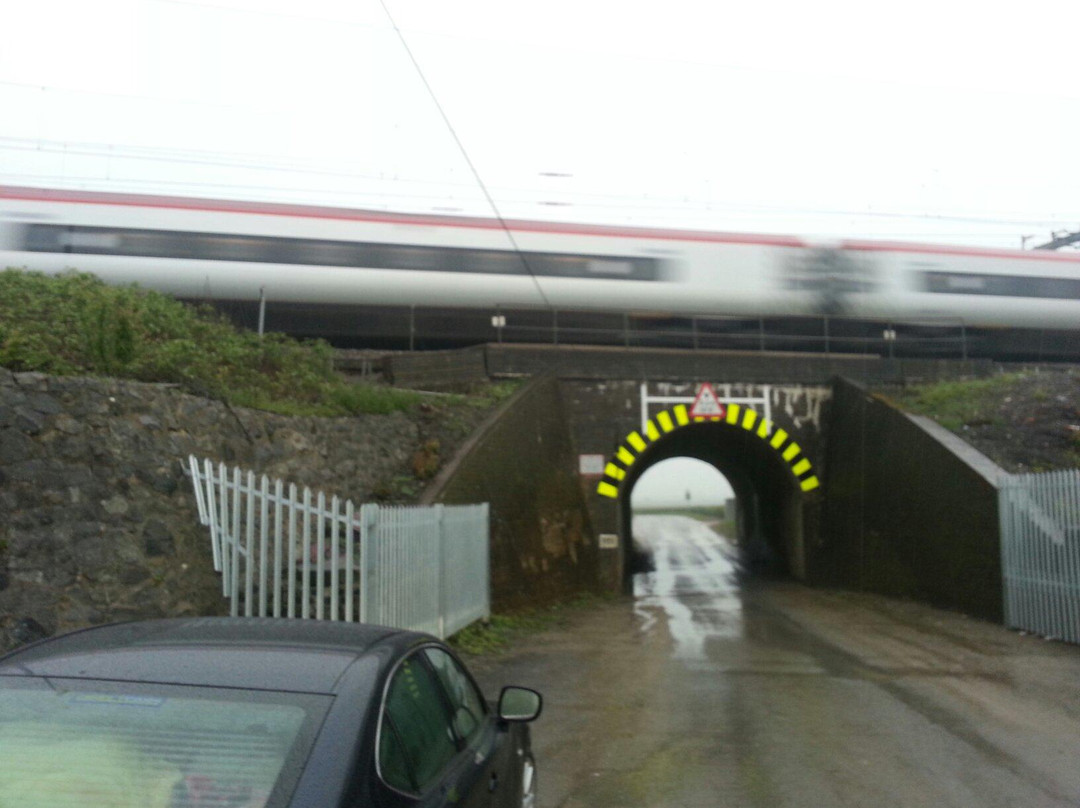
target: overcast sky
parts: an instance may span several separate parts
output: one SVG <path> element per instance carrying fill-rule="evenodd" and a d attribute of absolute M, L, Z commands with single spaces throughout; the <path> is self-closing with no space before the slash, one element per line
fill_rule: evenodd
<path fill-rule="evenodd" d="M 645 5 L 559 0 L 528 4 L 473 0 L 387 0 L 388 8 L 501 213 L 508 216 L 796 233 L 824 238 L 860 235 L 1019 247 L 1021 237 L 1080 227 L 1080 200 L 1073 161 L 1080 136 L 1076 43 L 1080 4 L 1072 2 L 1010 4 L 930 2 L 671 2 Z M 378 0 L 37 0 L 6 5 L 0 63 L 0 182 L 323 203 L 417 211 L 491 213 L 471 170 Z"/>

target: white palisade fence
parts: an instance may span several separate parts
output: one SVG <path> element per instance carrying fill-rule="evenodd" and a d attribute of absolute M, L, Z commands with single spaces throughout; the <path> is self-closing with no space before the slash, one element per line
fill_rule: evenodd
<path fill-rule="evenodd" d="M 1080 470 L 1059 471 L 1009 476 L 1002 483 L 999 494 L 999 503 L 1006 625 L 1080 644 Z"/>
<path fill-rule="evenodd" d="M 430 633 L 443 638 L 490 614 L 488 505 L 392 507 L 369 504 L 360 505 L 289 484 L 189 456 L 188 463 L 201 523 L 209 528 L 215 569 L 222 573 L 223 594 L 230 599 L 231 615 L 309 618 L 365 622 Z"/>

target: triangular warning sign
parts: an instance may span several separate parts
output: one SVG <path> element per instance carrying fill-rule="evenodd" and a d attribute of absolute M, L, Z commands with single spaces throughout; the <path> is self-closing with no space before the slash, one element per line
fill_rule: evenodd
<path fill-rule="evenodd" d="M 699 418 L 720 419 L 725 416 L 725 408 L 720 402 L 714 389 L 710 383 L 703 383 L 699 388 L 689 414 L 690 418 Z"/>

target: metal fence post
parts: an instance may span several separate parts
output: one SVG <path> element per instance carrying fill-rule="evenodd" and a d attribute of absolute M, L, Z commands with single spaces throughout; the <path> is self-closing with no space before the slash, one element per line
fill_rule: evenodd
<path fill-rule="evenodd" d="M 437 604 L 438 614 L 437 618 L 438 628 L 437 636 L 441 639 L 446 639 L 447 593 L 447 568 L 446 533 L 443 504 L 434 505 L 436 529 L 438 545 L 438 593 Z"/>
<path fill-rule="evenodd" d="M 359 568 L 359 622 L 373 622 L 371 603 L 372 603 L 374 578 L 373 573 L 373 534 L 377 527 L 378 521 L 378 506 L 373 504 L 366 504 L 361 506 L 360 520 L 361 524 L 361 543 Z"/>

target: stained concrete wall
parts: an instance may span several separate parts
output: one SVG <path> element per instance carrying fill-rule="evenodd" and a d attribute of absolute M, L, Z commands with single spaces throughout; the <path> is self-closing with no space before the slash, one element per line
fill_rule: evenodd
<path fill-rule="evenodd" d="M 1003 616 L 999 528 L 997 514 L 997 480 L 1005 472 L 958 438 L 929 421 L 907 415 L 852 382 L 841 379 L 834 382 L 834 393 L 827 424 L 824 542 L 810 557 L 812 579 L 822 584 L 915 598 L 999 622 Z"/>
<path fill-rule="evenodd" d="M 497 610 L 553 601 L 598 586 L 599 553 L 576 473 L 576 457 L 558 381 L 551 377 L 540 377 L 521 390 L 493 418 L 455 460 L 431 500 L 446 503 L 491 502 L 491 536 L 492 602 Z"/>

